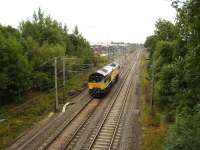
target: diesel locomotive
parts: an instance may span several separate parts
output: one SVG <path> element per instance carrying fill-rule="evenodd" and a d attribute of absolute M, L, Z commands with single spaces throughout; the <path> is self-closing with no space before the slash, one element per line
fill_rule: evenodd
<path fill-rule="evenodd" d="M 119 71 L 120 67 L 118 63 L 114 62 L 112 63 L 107 65 L 93 73 L 89 76 L 88 86 L 89 90 L 89 94 L 94 97 L 100 97 L 104 96 L 108 92 L 114 82 L 115 83 L 118 79 L 119 75 Z"/>

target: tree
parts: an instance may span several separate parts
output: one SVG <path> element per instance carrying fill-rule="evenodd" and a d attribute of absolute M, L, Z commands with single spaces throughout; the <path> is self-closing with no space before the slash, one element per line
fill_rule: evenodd
<path fill-rule="evenodd" d="M 185 0 L 187 1 L 174 0 L 173 5 L 177 11 L 177 16 L 175 25 L 167 21 L 163 20 L 159 20 L 156 24 L 156 28 L 154 36 L 158 37 L 155 43 L 155 47 L 150 51 L 154 53 L 150 57 L 155 59 L 156 67 L 156 99 L 159 105 L 156 105 L 163 110 L 166 110 L 165 115 L 172 113 L 175 120 L 174 124 L 170 128 L 169 133 L 166 139 L 166 144 L 164 145 L 164 149 L 169 150 L 177 150 L 181 149 L 186 150 L 191 149 L 195 150 L 199 149 L 200 143 L 199 144 L 200 132 L 199 120 L 200 89 L 199 90 L 200 82 L 200 8 L 200 0 Z M 150 42 L 148 37 L 147 42 L 147 46 Z"/>
<path fill-rule="evenodd" d="M 0 67 L 0 85 L 1 83 L 0 90 L 0 104 L 6 104 L 20 99 L 23 93 L 29 89 L 31 85 L 30 75 L 31 71 L 31 68 L 28 62 L 26 55 L 24 55 L 22 46 L 20 42 L 20 36 L 19 32 L 15 29 L 10 27 L 2 27 L 1 25 L 0 30 Z"/>
<path fill-rule="evenodd" d="M 74 34 L 76 36 L 80 35 L 79 34 L 78 26 L 76 25 L 74 29 L 73 35 Z"/>
<path fill-rule="evenodd" d="M 160 39 L 158 40 L 168 41 L 172 41 L 177 39 L 178 37 L 178 30 L 176 26 L 172 23 L 170 21 L 159 19 L 156 23 L 155 27 L 156 25 L 155 35 Z"/>
<path fill-rule="evenodd" d="M 90 47 L 89 42 L 79 33 L 77 25 L 75 26 L 74 33 L 69 35 L 68 32 L 67 26 L 60 23 L 48 16 L 39 8 L 39 10 L 33 14 L 33 18 L 30 20 L 22 21 L 20 24 L 19 29 L 15 29 L 9 26 L 5 27 L 0 25 L 0 58 L 1 56 L 0 65 L 0 84 L 2 85 L 0 88 L 0 104 L 5 103 L 12 102 L 16 99 L 20 99 L 25 92 L 32 89 L 37 90 L 46 90 L 53 87 L 54 79 L 52 75 L 54 70 L 53 69 L 52 61 L 54 57 L 62 57 L 66 55 L 70 57 L 79 58 L 81 63 L 93 63 L 93 52 Z"/>
<path fill-rule="evenodd" d="M 150 56 L 151 58 L 154 50 L 155 50 L 157 41 L 158 39 L 156 35 L 151 35 L 153 36 L 148 36 L 146 39 L 146 40 L 144 44 L 145 47 L 149 49 L 148 50 L 150 51 Z"/>

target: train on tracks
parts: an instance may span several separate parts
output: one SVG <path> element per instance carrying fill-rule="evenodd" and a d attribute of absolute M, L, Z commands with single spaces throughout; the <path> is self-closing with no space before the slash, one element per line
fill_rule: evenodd
<path fill-rule="evenodd" d="M 119 76 L 119 71 L 120 67 L 118 63 L 114 62 L 107 65 L 93 73 L 89 76 L 88 86 L 89 90 L 89 94 L 93 97 L 97 97 L 99 98 L 103 96 L 108 93 L 113 83 L 114 83 L 118 80 Z"/>

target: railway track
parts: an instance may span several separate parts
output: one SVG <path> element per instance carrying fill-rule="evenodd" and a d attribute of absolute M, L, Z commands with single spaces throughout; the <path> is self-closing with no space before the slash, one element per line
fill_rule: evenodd
<path fill-rule="evenodd" d="M 57 138 L 56 136 L 52 143 L 49 143 L 47 146 L 46 144 L 45 149 L 53 150 L 54 149 L 65 149 L 71 145 L 71 146 L 76 143 L 74 141 L 78 139 L 78 136 L 79 138 L 81 134 L 84 130 L 86 125 L 90 122 L 89 119 L 93 117 L 94 117 L 95 114 L 93 114 L 94 111 L 99 104 L 100 104 L 101 100 L 100 100 L 98 104 L 95 108 L 92 109 L 94 110 L 90 112 L 92 113 L 88 113 L 87 116 L 84 121 L 83 121 L 78 125 L 80 126 L 77 126 L 76 130 L 75 130 L 70 134 L 69 135 L 69 130 L 70 130 L 68 126 L 66 126 L 66 127 L 68 131 L 64 131 L 64 130 L 61 132 L 59 132 L 63 134 L 62 135 L 58 135 Z M 129 72 L 128 70 L 125 75 L 127 76 Z M 80 116 L 83 116 L 85 115 L 82 115 L 80 112 Z M 78 119 L 80 118 L 76 117 L 77 120 L 80 120 Z M 75 124 L 76 124 L 76 120 L 75 122 L 72 123 Z M 76 126 L 77 125 L 72 125 L 72 126 Z M 68 132 L 66 135 L 65 132 Z M 40 148 L 43 149 L 44 149 L 44 148 Z M 120 74 L 122 74 L 121 72 Z M 81 117 L 83 118 L 84 118 L 84 117 Z M 122 89 L 122 86 L 121 87 Z"/>
<path fill-rule="evenodd" d="M 117 94 L 114 101 L 113 102 L 110 106 L 104 117 L 102 122 L 101 123 L 94 131 L 94 133 L 92 133 L 89 146 L 84 147 L 83 149 L 91 150 L 92 149 L 105 149 L 109 150 L 113 148 L 114 145 L 116 150 L 117 146 L 117 145 L 120 139 L 120 133 L 119 133 L 122 128 L 122 126 L 120 126 L 120 122 L 122 115 L 124 111 L 125 106 L 127 102 L 128 96 L 131 88 L 132 82 L 129 82 L 124 93 L 124 96 L 119 98 L 119 94 L 120 95 L 122 91 L 121 91 L 118 93 Z"/>
<path fill-rule="evenodd" d="M 54 136 L 55 136 L 60 132 L 62 132 L 62 128 L 63 128 L 72 122 L 77 115 L 80 114 L 81 111 L 88 106 L 88 104 L 94 99 L 90 97 L 87 97 L 88 102 L 76 113 L 75 114 L 70 120 L 66 120 L 66 118 L 61 116 L 63 115 L 61 114 L 57 117 L 52 120 L 47 125 L 42 128 L 35 134 L 27 140 L 22 142 L 16 146 L 12 148 L 12 146 L 10 149 L 24 150 L 29 149 L 36 149 L 33 147 L 37 147 L 41 141 L 37 139 L 41 139 L 46 132 L 51 128 L 53 128 L 54 132 L 56 128 L 57 131 L 54 133 L 55 134 L 49 137 L 49 139 L 43 144 L 48 144 L 47 141 L 49 141 L 50 142 Z M 61 123 L 63 124 L 61 127 L 59 123 Z M 82 97 L 86 99 L 86 97 L 84 96 Z M 57 128 L 59 125 L 59 131 Z"/>
<path fill-rule="evenodd" d="M 122 124 L 120 124 L 120 120 L 123 113 L 124 108 L 126 103 L 130 88 L 131 84 L 131 81 L 128 85 L 126 89 L 127 89 L 125 93 L 126 97 L 122 100 L 125 102 L 119 101 L 117 101 L 118 97 L 121 92 L 122 88 L 123 88 L 127 78 L 131 70 L 134 68 L 135 64 L 133 65 L 131 69 L 128 69 L 127 73 L 126 73 L 124 81 L 119 88 L 115 95 L 114 99 L 110 105 L 103 120 L 101 124 L 97 126 L 97 127 L 95 130 L 96 134 L 94 134 L 90 137 L 92 137 L 92 141 L 90 145 L 84 149 L 91 149 L 96 146 L 98 147 L 97 144 L 98 138 L 100 134 L 103 134 L 110 133 L 110 139 L 107 138 L 109 137 L 102 136 L 100 144 L 102 149 L 102 143 L 104 143 L 104 148 L 107 149 L 109 148 L 107 147 L 111 147 L 108 149 L 111 149 L 114 142 L 115 140 L 115 143 L 118 135 L 118 129 L 120 129 Z M 70 140 L 62 145 L 62 150 L 69 149 L 73 149 L 76 143 L 82 134 L 85 132 L 87 124 L 93 120 L 89 118 L 76 130 L 76 131 L 70 139 Z M 108 144 L 107 146 L 109 139 L 110 141 L 110 146 Z M 101 131 L 105 131 L 106 132 L 101 132 Z M 123 105 L 120 104 L 124 103 L 123 104 Z M 110 119 L 107 118 L 110 117 Z M 110 121 L 112 122 L 107 122 Z"/>
<path fill-rule="evenodd" d="M 99 105 L 100 103 L 99 101 L 89 97 L 83 96 L 83 98 L 88 99 L 88 102 L 78 111 L 75 114 L 70 120 L 66 120 L 60 116 L 51 121 L 49 124 L 40 130 L 33 136 L 26 141 L 21 143 L 16 149 L 20 150 L 29 149 L 67 149 L 74 146 L 73 145 L 77 142 L 76 141 L 84 131 L 87 124 L 87 123 L 91 121 L 88 119 L 92 118 L 93 113 Z M 44 141 L 42 142 L 41 137 L 43 138 L 44 134 L 50 127 L 51 129 L 53 125 L 54 126 L 55 132 Z M 125 75 L 125 79 L 121 85 L 119 90 L 117 92 L 119 94 L 123 86 L 124 85 L 130 71 L 128 68 L 126 73 L 120 73 Z M 71 133 L 66 135 L 62 135 L 66 129 L 68 130 L 73 127 L 73 130 L 71 130 Z M 115 135 L 119 134 L 115 131 L 120 128 L 119 124 L 118 127 L 114 130 Z M 51 146 L 55 144 L 56 145 L 63 145 L 60 147 Z M 65 139 L 64 141 L 62 140 L 61 141 L 57 143 L 57 142 L 59 138 L 61 139 Z M 58 122 L 62 123 L 58 127 Z M 81 118 L 85 118 L 83 119 L 81 121 Z M 111 141 L 114 141 L 114 137 L 113 140 Z M 42 143 L 43 143 L 44 144 L 39 144 Z"/>
<path fill-rule="evenodd" d="M 96 108 L 97 108 L 101 101 L 100 101 L 97 99 L 92 99 L 92 100 L 88 102 L 86 106 L 81 109 L 77 115 L 64 126 L 64 128 L 60 129 L 59 135 L 58 133 L 54 138 L 55 139 L 51 139 L 52 142 L 48 142 L 48 144 L 44 144 L 38 149 L 50 149 L 54 150 L 57 149 L 61 149 L 66 142 L 66 141 L 70 140 L 73 136 L 79 130 L 80 126 L 80 124 L 84 124 L 87 120 L 93 113 Z"/>
<path fill-rule="evenodd" d="M 92 108 L 92 107 L 89 109 L 93 110 L 89 112 L 91 113 L 86 113 L 88 112 L 87 109 L 88 106 L 83 108 L 81 112 L 74 117 L 72 121 L 63 128 L 61 130 L 58 135 L 54 137 L 54 139 L 50 140 L 53 142 L 48 142 L 48 144 L 44 144 L 38 149 L 47 149 L 51 150 L 58 149 L 66 149 L 67 146 L 73 143 L 74 139 L 76 140 L 77 138 L 76 139 L 77 135 L 79 137 L 87 123 L 91 121 L 88 120 L 94 116 L 94 114 L 93 113 L 100 103 L 102 101 L 100 100 L 97 105 L 94 105 L 96 106 Z M 125 74 L 126 77 L 129 73 L 130 72 L 129 69 L 128 70 Z M 123 73 L 124 72 L 120 72 L 120 77 Z M 92 102 L 90 102 L 91 104 L 94 100 L 93 98 Z M 89 103 L 88 105 L 90 105 Z M 83 121 L 80 121 L 81 120 Z M 71 129 L 72 128 L 74 129 Z"/>

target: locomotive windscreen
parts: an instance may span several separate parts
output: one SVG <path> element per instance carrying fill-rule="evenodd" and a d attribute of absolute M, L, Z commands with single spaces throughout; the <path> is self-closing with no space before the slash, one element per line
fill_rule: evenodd
<path fill-rule="evenodd" d="M 96 82 L 94 83 L 101 82 L 104 78 L 104 76 L 98 73 L 93 73 L 95 74 L 90 75 L 89 80 L 89 82 Z"/>

